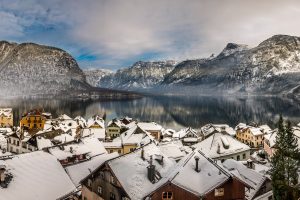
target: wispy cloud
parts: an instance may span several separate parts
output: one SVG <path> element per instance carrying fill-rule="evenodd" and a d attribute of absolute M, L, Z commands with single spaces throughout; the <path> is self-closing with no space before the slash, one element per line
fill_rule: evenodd
<path fill-rule="evenodd" d="M 230 0 L 107 0 L 14 0 L 0 0 L 0 39 L 15 40 L 19 42 L 30 41 L 56 46 L 66 49 L 74 55 L 82 66 L 96 65 L 100 67 L 110 67 L 114 69 L 127 65 L 135 60 L 146 59 L 179 59 L 196 58 L 208 56 L 212 53 L 217 53 L 229 42 L 245 43 L 253 46 L 265 39 L 275 34 L 283 34 L 300 35 L 300 28 L 297 22 L 300 16 L 300 2 L 292 0 L 283 1 L 275 0 L 254 0 L 250 1 Z"/>

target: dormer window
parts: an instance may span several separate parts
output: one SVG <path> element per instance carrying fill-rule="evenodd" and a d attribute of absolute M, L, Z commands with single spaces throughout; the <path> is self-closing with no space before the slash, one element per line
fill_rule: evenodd
<path fill-rule="evenodd" d="M 167 192 L 163 192 L 162 195 L 162 200 L 173 200 L 173 192 L 169 192 L 171 191 Z"/>

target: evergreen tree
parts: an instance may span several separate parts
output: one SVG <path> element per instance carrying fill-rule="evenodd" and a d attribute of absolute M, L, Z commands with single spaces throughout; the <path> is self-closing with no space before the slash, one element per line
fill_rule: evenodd
<path fill-rule="evenodd" d="M 278 130 L 276 138 L 276 151 L 273 156 L 271 162 L 271 175 L 273 190 L 274 198 L 279 200 L 285 200 L 283 199 L 290 200 L 297 199 L 297 191 L 296 186 L 298 183 L 298 169 L 300 166 L 300 161 L 299 157 L 300 153 L 297 143 L 297 139 L 293 133 L 292 125 L 289 121 L 285 124 L 281 115 L 277 125 Z"/>

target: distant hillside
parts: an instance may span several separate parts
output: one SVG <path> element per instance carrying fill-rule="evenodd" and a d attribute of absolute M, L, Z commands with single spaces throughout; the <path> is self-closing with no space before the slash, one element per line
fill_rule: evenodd
<path fill-rule="evenodd" d="M 75 59 L 69 54 L 62 49 L 31 43 L 26 43 L 20 44 L 14 43 L 10 43 L 6 41 L 0 41 L 0 97 L 9 97 L 32 96 L 41 97 L 45 96 L 68 97 L 68 96 L 89 98 L 93 95 L 93 98 L 118 98 L 131 94 L 117 91 L 92 87 L 86 80 L 86 76 L 79 67 Z"/>
<path fill-rule="evenodd" d="M 250 48 L 246 45 L 241 45 L 233 43 L 227 44 L 223 51 L 218 56 L 203 59 L 189 60 L 177 63 L 173 62 L 169 64 L 166 62 L 139 62 L 128 68 L 120 70 L 115 73 L 102 77 L 97 85 L 101 87 L 114 88 L 130 90 L 143 90 L 162 91 L 171 93 L 210 94 L 228 94 L 228 93 L 289 95 L 296 96 L 300 95 L 300 37 L 284 35 L 276 35 L 259 44 L 258 47 Z"/>

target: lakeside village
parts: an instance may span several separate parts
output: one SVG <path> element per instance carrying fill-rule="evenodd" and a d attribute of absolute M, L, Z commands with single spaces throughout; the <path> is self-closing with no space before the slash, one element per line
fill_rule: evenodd
<path fill-rule="evenodd" d="M 272 199 L 273 192 L 270 175 L 266 172 L 270 169 L 270 160 L 275 150 L 277 129 L 273 130 L 267 125 L 246 124 L 240 123 L 234 128 L 221 124 L 208 124 L 197 130 L 187 128 L 177 131 L 162 126 L 154 122 L 141 122 L 128 117 L 106 121 L 102 117 L 96 115 L 88 119 L 79 116 L 73 119 L 65 114 L 53 119 L 51 113 L 47 113 L 37 109 L 29 111 L 23 115 L 18 126 L 13 123 L 13 113 L 11 108 L 1 108 L 0 113 L 0 200 L 15 200 L 19 199 L 34 200 L 72 199 L 93 200 L 107 199 L 112 200 L 138 200 L 142 199 L 153 200 L 160 199 L 164 200 L 181 199 L 242 199 L 253 200 Z M 300 125 L 293 127 L 293 134 L 298 138 L 298 146 L 300 146 Z"/>

